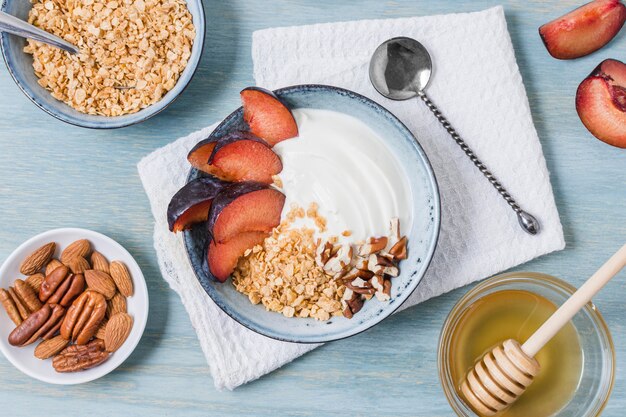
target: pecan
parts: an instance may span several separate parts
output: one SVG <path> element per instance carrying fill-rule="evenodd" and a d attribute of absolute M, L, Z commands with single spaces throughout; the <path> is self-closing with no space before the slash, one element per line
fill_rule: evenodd
<path fill-rule="evenodd" d="M 7 290 L 0 288 L 0 301 L 2 304 L 9 317 L 14 323 L 15 325 L 19 326 L 23 320 L 12 298 Z"/>
<path fill-rule="evenodd" d="M 55 290 L 53 294 L 48 298 L 46 302 L 51 304 L 55 304 L 60 302 L 64 295 L 68 290 L 71 283 L 72 277 L 71 273 L 64 277 L 60 284 Z"/>
<path fill-rule="evenodd" d="M 325 241 L 323 245 L 321 242 L 318 242 L 316 253 L 316 261 L 318 266 L 322 267 L 328 262 L 331 257 L 331 253 L 333 250 L 333 245 L 330 241 Z"/>
<path fill-rule="evenodd" d="M 403 260 L 407 258 L 407 240 L 406 236 L 403 236 L 397 243 L 393 245 L 389 251 L 389 252 L 392 256 L 393 254 L 394 260 Z"/>
<path fill-rule="evenodd" d="M 373 295 L 376 291 L 369 282 L 365 281 L 361 278 L 357 278 L 352 281 L 344 283 L 346 284 L 344 285 L 355 293 L 360 294 L 369 294 Z"/>
<path fill-rule="evenodd" d="M 69 271 L 68 266 L 62 265 L 53 270 L 50 274 L 46 275 L 40 289 L 39 296 L 40 301 L 45 302 L 54 294 L 57 289 L 64 281 Z"/>
<path fill-rule="evenodd" d="M 25 346 L 33 343 L 40 338 L 49 339 L 55 335 L 59 328 L 65 314 L 66 310 L 61 306 L 57 304 L 54 305 L 48 304 L 51 309 L 51 313 L 49 317 L 46 321 L 22 346 Z"/>
<path fill-rule="evenodd" d="M 368 256 L 374 253 L 376 253 L 384 249 L 387 245 L 388 241 L 388 237 L 382 236 L 384 237 L 371 237 L 367 239 L 366 243 L 360 246 L 358 254 L 363 257 Z"/>
<path fill-rule="evenodd" d="M 50 334 L 50 331 L 55 328 L 65 314 L 65 309 L 58 305 L 45 304 L 42 308 L 32 314 L 10 333 L 8 340 L 10 344 L 14 346 L 25 346 L 34 342 L 42 336 Z"/>
<path fill-rule="evenodd" d="M 34 291 L 27 283 L 20 279 L 17 279 L 14 283 L 14 289 L 16 293 L 24 303 L 30 312 L 36 311 L 42 307 L 42 304 L 38 298 L 37 294 Z"/>
<path fill-rule="evenodd" d="M 347 318 L 351 318 L 361 309 L 363 305 L 363 301 L 360 294 L 359 294 L 347 287 L 341 300 L 343 308 L 343 315 Z"/>
<path fill-rule="evenodd" d="M 369 256 L 368 265 L 368 269 L 376 275 L 381 275 L 386 274 L 394 277 L 398 275 L 399 272 L 397 267 L 393 265 L 392 260 L 387 256 L 380 254 L 373 254 Z"/>
<path fill-rule="evenodd" d="M 391 283 L 390 279 L 386 279 L 381 276 L 375 276 L 369 281 L 376 290 L 376 296 L 379 301 L 389 301 L 390 297 Z"/>
<path fill-rule="evenodd" d="M 24 303 L 19 297 L 15 291 L 13 287 L 9 287 L 8 292 L 18 311 L 20 315 L 23 320 L 26 320 L 30 314 L 30 312 L 27 307 Z"/>
<path fill-rule="evenodd" d="M 65 339 L 74 341 L 79 345 L 84 345 L 93 337 L 106 314 L 107 304 L 104 296 L 96 291 L 88 290 L 78 297 L 70 307 L 61 327 L 61 334 Z"/>
<path fill-rule="evenodd" d="M 71 304 L 73 300 L 77 297 L 84 291 L 85 287 L 85 279 L 83 274 L 75 274 L 70 277 L 70 283 L 69 288 L 65 292 L 60 302 L 61 306 L 67 307 Z"/>
<path fill-rule="evenodd" d="M 99 365 L 108 359 L 109 353 L 105 351 L 104 341 L 100 339 L 96 339 L 85 345 L 73 345 L 66 348 L 53 358 L 53 366 L 56 371 L 62 373 L 86 370 Z"/>
<path fill-rule="evenodd" d="M 47 303 L 41 309 L 31 315 L 10 333 L 8 340 L 11 345 L 16 346 L 20 346 L 27 342 L 48 319 L 51 315 L 52 309 Z"/>

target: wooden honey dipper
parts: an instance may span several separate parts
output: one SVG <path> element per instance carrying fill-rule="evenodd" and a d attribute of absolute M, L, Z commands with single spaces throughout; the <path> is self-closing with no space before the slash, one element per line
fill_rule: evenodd
<path fill-rule="evenodd" d="M 559 331 L 566 324 L 572 319 L 574 315 L 586 305 L 598 291 L 612 279 L 626 264 L 626 243 L 564 303 L 535 333 L 530 336 L 523 345 L 512 339 L 508 339 L 485 355 L 469 372 L 461 387 L 461 391 L 465 398 L 466 403 L 472 407 L 480 416 L 492 416 L 505 409 L 515 402 L 526 390 L 540 370 L 540 366 L 534 357 Z"/>

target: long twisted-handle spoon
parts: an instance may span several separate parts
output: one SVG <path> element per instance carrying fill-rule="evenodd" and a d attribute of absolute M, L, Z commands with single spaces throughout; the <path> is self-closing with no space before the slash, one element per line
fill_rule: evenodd
<path fill-rule="evenodd" d="M 55 35 L 49 33 L 9 14 L 0 11 L 0 31 L 10 33 L 22 37 L 31 39 L 42 42 L 47 44 L 64 50 L 73 54 L 79 54 L 79 48 Z"/>
<path fill-rule="evenodd" d="M 374 87 L 381 95 L 394 100 L 406 100 L 418 96 L 424 102 L 455 141 L 500 194 L 517 215 L 519 223 L 526 232 L 533 235 L 537 234 L 540 229 L 539 222 L 529 213 L 521 209 L 519 205 L 506 189 L 479 159 L 452 126 L 426 94 L 424 90 L 428 83 L 432 70 L 432 61 L 425 47 L 414 39 L 403 37 L 389 39 L 378 47 L 371 58 L 369 70 L 370 79 Z"/>

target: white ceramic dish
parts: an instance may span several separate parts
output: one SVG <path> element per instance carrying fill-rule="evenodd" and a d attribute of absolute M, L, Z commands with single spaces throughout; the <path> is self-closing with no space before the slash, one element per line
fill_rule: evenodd
<path fill-rule="evenodd" d="M 134 296 L 127 299 L 127 305 L 128 313 L 134 318 L 134 324 L 131 332 L 127 340 L 119 350 L 112 354 L 108 360 L 99 366 L 85 371 L 72 373 L 57 373 L 52 366 L 52 360 L 41 360 L 34 357 L 34 350 L 38 343 L 34 343 L 30 346 L 18 348 L 10 345 L 7 340 L 8 336 L 15 326 L 4 310 L 0 308 L 0 351 L 15 367 L 27 375 L 47 383 L 67 385 L 78 384 L 95 380 L 113 371 L 129 357 L 139 342 L 146 326 L 149 307 L 148 292 L 144 277 L 137 263 L 126 249 L 110 238 L 97 232 L 76 228 L 64 228 L 47 231 L 30 239 L 18 247 L 4 262 L 0 268 L 0 287 L 8 288 L 14 280 L 23 276 L 19 271 L 19 265 L 24 258 L 39 247 L 49 242 L 57 242 L 56 258 L 60 255 L 61 250 L 75 240 L 84 238 L 90 241 L 94 249 L 102 253 L 109 261 L 119 260 L 125 263 L 133 279 L 134 289 Z"/>

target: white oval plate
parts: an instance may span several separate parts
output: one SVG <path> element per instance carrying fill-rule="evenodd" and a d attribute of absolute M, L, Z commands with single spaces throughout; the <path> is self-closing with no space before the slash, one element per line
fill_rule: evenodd
<path fill-rule="evenodd" d="M 52 359 L 40 360 L 34 357 L 34 350 L 38 342 L 22 348 L 11 346 L 8 342 L 8 335 L 16 327 L 0 305 L 0 350 L 7 359 L 18 369 L 29 376 L 48 383 L 66 385 L 79 384 L 95 380 L 111 372 L 124 362 L 131 354 L 139 342 L 146 326 L 149 307 L 148 292 L 144 277 L 137 263 L 127 250 L 118 243 L 110 238 L 97 232 L 76 228 L 62 228 L 45 232 L 30 239 L 17 248 L 6 260 L 0 268 L 0 287 L 7 289 L 18 278 L 26 279 L 19 271 L 19 266 L 23 259 L 39 247 L 50 242 L 56 242 L 57 246 L 55 257 L 59 258 L 61 250 L 77 239 L 87 238 L 91 243 L 93 248 L 104 255 L 109 261 L 119 260 L 126 264 L 133 279 L 134 289 L 134 296 L 127 299 L 127 306 L 128 312 L 133 318 L 134 324 L 129 337 L 119 350 L 112 354 L 106 362 L 94 368 L 84 371 L 72 373 L 57 373 L 52 366 Z"/>

